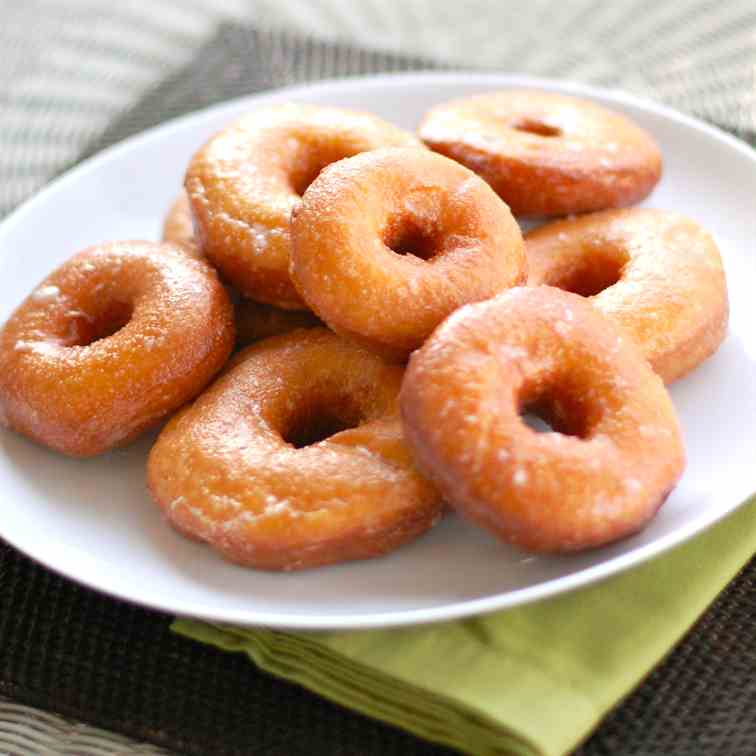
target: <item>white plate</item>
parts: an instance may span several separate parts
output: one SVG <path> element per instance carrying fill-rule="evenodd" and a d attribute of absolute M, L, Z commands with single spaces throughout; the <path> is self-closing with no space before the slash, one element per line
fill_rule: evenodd
<path fill-rule="evenodd" d="M 452 516 L 418 541 L 385 558 L 294 574 L 269 574 L 226 564 L 210 548 L 183 539 L 167 526 L 145 490 L 145 460 L 151 438 L 125 450 L 82 462 L 55 455 L 9 432 L 0 432 L 0 488 L 4 504 L 0 535 L 28 555 L 74 580 L 121 598 L 171 612 L 227 622 L 295 628 L 360 628 L 436 621 L 509 607 L 575 588 L 647 559 L 694 535 L 740 505 L 756 488 L 756 329 L 752 327 L 756 281 L 753 242 L 756 159 L 752 151 L 720 131 L 668 109 L 616 92 L 520 77 L 465 73 L 398 75 L 328 82 L 241 99 L 169 123 L 102 153 L 53 183 L 0 226 L 0 323 L 43 276 L 78 249 L 109 238 L 157 238 L 162 214 L 177 191 L 189 156 L 204 139 L 233 118 L 263 103 L 292 100 L 370 110 L 411 130 L 429 106 L 451 98 L 504 87 L 532 86 L 589 97 L 629 115 L 656 136 L 665 156 L 665 177 L 646 204 L 684 212 L 712 231 L 724 256 L 732 301 L 731 332 L 717 354 L 691 376 L 675 384 L 671 391 L 684 426 L 689 458 L 687 473 L 653 522 L 641 534 L 610 547 L 571 557 L 531 556 L 510 548 Z"/>

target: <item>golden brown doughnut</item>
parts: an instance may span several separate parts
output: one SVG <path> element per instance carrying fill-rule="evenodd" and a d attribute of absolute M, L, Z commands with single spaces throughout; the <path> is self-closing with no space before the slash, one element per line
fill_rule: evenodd
<path fill-rule="evenodd" d="M 432 152 L 407 148 L 391 148 L 367 153 L 330 165 L 310 186 L 292 217 L 292 280 L 311 309 L 333 329 L 389 356 L 402 357 L 419 346 L 442 319 L 465 303 L 483 300 L 526 279 L 522 234 L 507 207 L 483 181 L 464 167 Z"/>
<path fill-rule="evenodd" d="M 369 114 L 337 108 L 290 104 L 262 107 L 237 121 L 214 137 L 193 157 L 187 172 L 185 185 L 189 195 L 202 249 L 229 282 L 247 297 L 283 308 L 301 308 L 303 304 L 290 282 L 288 271 L 290 248 L 289 222 L 292 209 L 299 203 L 301 194 L 324 166 L 348 156 L 380 147 L 399 145 L 422 146 L 415 136 Z"/>
<path fill-rule="evenodd" d="M 13 313 L 0 332 L 0 416 L 8 426 L 53 449 L 72 456 L 90 456 L 125 443 L 199 393 L 227 359 L 234 341 L 231 304 L 214 271 L 207 264 L 192 258 L 177 246 L 143 241 L 119 241 L 92 247 L 74 256 L 42 281 Z"/>
<path fill-rule="evenodd" d="M 265 569 L 290 570 L 376 556 L 392 550 L 425 532 L 440 517 L 442 506 L 437 491 L 417 473 L 403 439 L 397 401 L 403 370 L 322 328 L 297 331 L 262 341 L 239 354 L 227 372 L 191 406 L 173 418 L 162 432 L 149 457 L 148 478 L 150 490 L 172 525 L 185 534 L 207 542 L 233 562 Z"/>
<path fill-rule="evenodd" d="M 406 435 L 421 469 L 435 481 L 446 500 L 458 511 L 512 544 L 540 552 L 571 551 L 605 544 L 641 529 L 660 507 L 685 468 L 683 442 L 674 409 L 662 383 L 639 354 L 638 348 L 582 297 L 550 287 L 521 287 L 506 292 L 491 300 L 463 308 L 447 319 L 411 358 L 399 397 Z M 520 416 L 522 411 L 533 411 L 551 423 L 554 432 L 539 433 L 526 425 Z"/>
<path fill-rule="evenodd" d="M 635 208 L 602 212 L 547 224 L 528 234 L 526 240 L 530 285 L 550 285 L 590 297 L 591 303 L 624 330 L 639 346 L 652 367 L 667 384 L 693 369 L 717 349 L 726 334 L 729 310 L 726 280 L 719 251 L 711 236 L 696 223 L 679 214 L 651 209 Z"/>
<path fill-rule="evenodd" d="M 483 177 L 508 204 L 514 214 L 530 216 L 562 215 L 632 205 L 648 195 L 661 177 L 662 163 L 660 150 L 650 135 L 624 116 L 589 101 L 554 93 L 518 89 L 497 92 L 454 100 L 434 107 L 425 116 L 419 128 L 420 137 L 432 149 L 462 163 Z"/>

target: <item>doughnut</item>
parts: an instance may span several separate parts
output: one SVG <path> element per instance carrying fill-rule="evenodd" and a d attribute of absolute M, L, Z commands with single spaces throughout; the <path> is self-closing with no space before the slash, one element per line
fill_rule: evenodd
<path fill-rule="evenodd" d="M 423 148 L 415 136 L 369 114 L 344 109 L 306 105 L 287 104 L 263 107 L 240 119 L 214 137 L 194 155 L 188 168 L 185 181 L 201 247 L 208 258 L 241 293 L 254 300 L 288 309 L 302 308 L 303 303 L 292 286 L 288 272 L 290 249 L 290 215 L 305 189 L 323 167 L 342 158 L 380 147 L 400 145 Z"/>
<path fill-rule="evenodd" d="M 654 515 L 682 474 L 685 458 L 681 432 L 664 384 L 641 357 L 636 345 L 580 296 L 549 287 L 517 287 L 485 302 L 463 307 L 442 324 L 423 347 L 411 356 L 401 390 L 400 403 L 406 438 L 413 449 L 419 468 L 437 484 L 442 495 L 458 512 L 512 545 L 538 552 L 568 552 L 602 545 L 636 532 Z M 522 422 L 523 411 L 534 412 L 549 423 L 553 431 L 539 432 Z"/>
<path fill-rule="evenodd" d="M 624 116 L 586 100 L 553 93 L 517 89 L 484 94 L 455 100 L 434 107 L 425 115 L 419 128 L 420 138 L 432 149 L 458 161 L 482 176 L 509 205 L 514 214 L 529 216 L 563 215 L 627 206 L 638 202 L 648 195 L 661 178 L 662 162 L 660 150 L 650 135 Z"/>
<path fill-rule="evenodd" d="M 193 220 L 188 196 L 183 190 L 175 199 L 164 219 L 162 237 L 163 241 L 184 246 L 188 251 L 197 256 L 202 256 L 194 234 Z"/>
<path fill-rule="evenodd" d="M 384 362 L 377 356 L 323 328 L 295 331 L 257 343 L 240 353 L 216 383 L 166 425 L 148 457 L 148 484 L 152 495 L 171 524 L 182 534 L 207 542 L 232 562 L 269 570 L 293 570 L 382 555 L 423 533 L 439 519 L 443 507 L 436 489 L 416 472 L 402 433 L 397 401 L 403 368 Z"/>
<path fill-rule="evenodd" d="M 0 331 L 0 417 L 5 425 L 55 450 L 76 457 L 91 456 L 126 443 L 199 393 L 226 361 L 234 343 L 232 306 L 214 271 L 207 264 L 188 256 L 180 246 L 143 241 L 120 241 L 93 246 L 71 258 L 40 283 L 11 316 Z"/>
<path fill-rule="evenodd" d="M 726 280 L 719 251 L 711 236 L 696 223 L 676 213 L 641 208 L 600 212 L 572 219 L 549 223 L 529 233 L 526 238 L 530 285 L 549 285 L 590 297 L 590 302 L 635 341 L 654 370 L 668 383 L 683 376 L 716 351 L 726 333 L 729 309 Z"/>
<path fill-rule="evenodd" d="M 486 299 L 502 290 L 526 281 L 524 246 L 521 233 L 508 208 L 484 182 L 466 168 L 436 153 L 408 148 L 388 148 L 358 155 L 331 165 L 313 181 L 292 216 L 291 278 L 310 308 L 335 331 L 389 357 L 401 358 L 420 345 L 444 318 L 463 304 Z"/>
<path fill-rule="evenodd" d="M 296 329 L 322 326 L 322 322 L 311 312 L 304 310 L 284 310 L 252 301 L 244 298 L 235 305 L 235 319 L 237 338 L 237 347 L 243 347 L 269 337 L 283 334 Z"/>
<path fill-rule="evenodd" d="M 299 328 L 308 328 L 323 324 L 311 312 L 303 310 L 285 310 L 246 299 L 241 299 L 232 290 L 228 290 L 234 305 L 234 316 L 236 331 L 236 347 L 244 347 L 269 336 L 278 335 Z M 185 192 L 181 192 L 174 202 L 165 218 L 163 229 L 163 240 L 183 245 L 189 252 L 202 256 L 194 236 L 193 222 L 188 197 Z"/>

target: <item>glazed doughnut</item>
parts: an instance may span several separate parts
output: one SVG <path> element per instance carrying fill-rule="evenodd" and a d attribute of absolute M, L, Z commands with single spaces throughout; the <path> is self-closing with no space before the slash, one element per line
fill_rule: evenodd
<path fill-rule="evenodd" d="M 546 284 L 591 297 L 591 303 L 624 330 L 639 346 L 654 369 L 667 384 L 686 374 L 714 352 L 723 340 L 728 322 L 728 298 L 725 276 L 719 251 L 711 236 L 696 223 L 678 214 L 651 209 L 636 208 L 601 212 L 545 225 L 526 235 L 530 285 Z"/>
<path fill-rule="evenodd" d="M 409 362 L 400 397 L 405 433 L 420 467 L 438 486 L 443 496 L 456 510 L 511 544 L 541 552 L 571 551 L 605 544 L 639 530 L 653 516 L 679 478 L 685 465 L 683 443 L 673 407 L 664 387 L 630 340 L 580 296 L 549 287 L 522 287 L 507 291 L 492 300 L 462 308 L 444 322 Z M 522 422 L 521 411 L 532 411 L 549 421 L 554 432 L 538 432 Z"/>
<path fill-rule="evenodd" d="M 394 549 L 429 529 L 441 515 L 442 507 L 437 490 L 417 473 L 403 439 L 397 401 L 403 370 L 322 328 L 296 331 L 258 343 L 238 355 L 227 372 L 191 406 L 173 418 L 163 430 L 148 459 L 149 490 L 173 526 L 186 535 L 208 542 L 227 558 L 240 564 L 273 570 L 290 570 L 376 556 Z"/>
<path fill-rule="evenodd" d="M 425 116 L 419 129 L 420 136 L 429 147 L 467 166 L 483 177 L 508 204 L 515 215 L 538 216 L 563 215 L 631 205 L 646 197 L 660 179 L 662 167 L 661 152 L 650 135 L 624 116 L 588 101 L 553 93 L 524 90 L 507 90 L 450 101 L 432 108 Z"/>
<path fill-rule="evenodd" d="M 231 304 L 214 271 L 207 264 L 190 257 L 178 246 L 142 241 L 124 241 L 103 244 L 80 252 L 48 276 L 21 304 L 0 331 L 0 415 L 6 425 L 51 448 L 72 456 L 91 456 L 127 442 L 199 393 L 225 362 L 233 346 L 234 335 Z"/>
<path fill-rule="evenodd" d="M 337 160 L 380 147 L 400 145 L 422 147 L 415 136 L 369 114 L 336 108 L 290 104 L 263 107 L 242 118 L 211 139 L 193 158 L 187 170 L 185 185 L 189 195 L 201 246 L 205 254 L 219 269 L 227 280 L 247 297 L 283 308 L 301 308 L 303 304 L 290 282 L 288 271 L 290 248 L 289 222 L 292 209 L 299 203 L 301 194 L 323 167 Z"/>
<path fill-rule="evenodd" d="M 163 241 L 184 246 L 189 252 L 197 256 L 203 256 L 195 237 L 191 209 L 186 192 L 182 190 L 173 202 L 164 220 L 162 237 Z"/>
<path fill-rule="evenodd" d="M 245 299 L 240 299 L 233 291 L 228 290 L 234 305 L 234 316 L 236 332 L 236 347 L 244 347 L 269 336 L 278 335 L 299 328 L 308 328 L 323 324 L 311 312 L 303 310 L 284 310 Z M 185 192 L 181 192 L 174 202 L 165 218 L 163 229 L 163 240 L 182 245 L 187 251 L 198 256 L 203 256 L 195 239 L 191 210 L 188 198 Z"/>
<path fill-rule="evenodd" d="M 463 304 L 486 299 L 504 289 L 524 282 L 526 274 L 522 235 L 508 208 L 483 181 L 463 166 L 433 152 L 394 147 L 367 153 L 330 165 L 310 186 L 292 217 L 292 280 L 311 309 L 334 330 L 388 356 L 403 357 L 421 344 L 440 321 Z"/>
<path fill-rule="evenodd" d="M 301 310 L 284 310 L 252 301 L 244 298 L 235 305 L 235 321 L 237 337 L 237 347 L 243 347 L 269 337 L 283 334 L 299 328 L 311 328 L 324 325 L 311 311 Z"/>

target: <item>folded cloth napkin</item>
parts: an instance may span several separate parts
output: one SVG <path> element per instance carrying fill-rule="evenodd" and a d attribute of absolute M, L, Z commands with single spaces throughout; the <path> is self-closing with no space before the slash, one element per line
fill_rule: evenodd
<path fill-rule="evenodd" d="M 466 753 L 487 756 L 523 755 L 554 756 L 569 753 L 601 720 L 667 653 L 756 550 L 756 499 L 689 543 L 636 568 L 583 589 L 515 609 L 459 621 L 396 629 L 346 632 L 287 632 L 213 624 L 187 619 L 175 620 L 172 630 L 224 650 L 246 653 L 259 667 L 339 703 Z"/>

